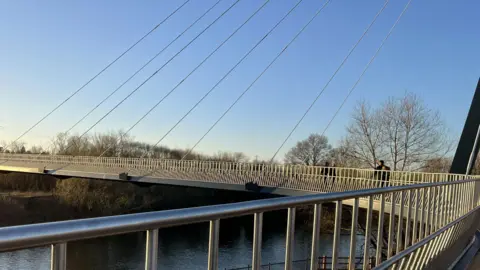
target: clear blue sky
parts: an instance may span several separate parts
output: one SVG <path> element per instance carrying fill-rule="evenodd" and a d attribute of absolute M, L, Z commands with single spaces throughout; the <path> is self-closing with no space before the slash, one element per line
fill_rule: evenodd
<path fill-rule="evenodd" d="M 152 1 L 20 1 L 0 0 L 0 98 L 0 140 L 11 141 L 79 87 L 183 2 L 179 0 Z M 333 144 L 343 135 L 354 104 L 362 98 L 378 104 L 388 96 L 400 96 L 407 90 L 420 95 L 432 109 L 440 109 L 453 137 L 459 135 L 480 73 L 480 23 L 478 19 L 480 1 L 428 1 L 414 0 L 399 25 L 327 134 Z M 384 3 L 383 0 L 359 1 L 333 0 L 327 8 L 198 147 L 201 152 L 242 151 L 251 156 L 270 157 Z M 295 4 L 297 0 L 272 0 L 262 11 L 132 132 L 137 139 L 149 142 L 156 141 L 245 53 Z M 213 4 L 217 0 L 192 0 L 157 31 L 24 138 L 28 145 L 39 144 L 47 145 L 49 138 L 69 127 Z M 249 84 L 324 1 L 304 0 L 296 11 L 163 142 L 168 146 L 185 148 L 191 146 Z M 259 0 L 241 0 L 239 4 L 94 130 L 98 132 L 128 128 L 134 122 L 176 84 L 256 9 L 263 2 Z M 385 11 L 280 154 L 280 158 L 298 140 L 313 132 L 321 132 L 405 5 L 408 0 L 392 0 Z M 234 0 L 223 0 L 216 8 L 173 46 L 74 130 L 81 133 L 182 47 Z"/>

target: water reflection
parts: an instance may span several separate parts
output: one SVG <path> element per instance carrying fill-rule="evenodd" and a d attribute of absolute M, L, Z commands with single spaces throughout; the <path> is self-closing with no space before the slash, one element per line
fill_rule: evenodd
<path fill-rule="evenodd" d="M 122 235 L 68 243 L 67 269 L 72 270 L 95 269 L 144 269 L 145 247 L 145 233 L 132 233 L 134 234 Z M 205 269 L 207 264 L 208 240 L 208 224 L 202 224 L 198 226 L 186 226 L 161 230 L 159 234 L 159 252 L 158 257 L 159 269 Z M 248 226 L 242 222 L 227 222 L 221 226 L 219 268 L 226 269 L 240 267 L 245 267 L 251 263 L 252 241 L 252 223 Z M 50 269 L 50 248 L 37 248 L 6 253 L 0 253 L 0 269 L 10 270 L 25 269 Z M 284 258 L 285 246 L 285 227 L 271 225 L 264 229 L 262 247 L 262 263 L 282 262 Z M 294 259 L 301 260 L 309 257 L 311 230 L 305 227 L 297 226 L 295 237 Z M 320 253 L 327 256 L 331 255 L 332 235 L 321 235 Z M 340 256 L 348 256 L 349 242 L 349 235 L 341 235 L 340 240 Z M 305 263 L 298 263 L 293 265 L 300 269 L 305 269 Z M 363 242 L 363 236 L 357 236 L 357 243 Z M 282 266 L 277 266 L 270 269 L 282 269 Z"/>

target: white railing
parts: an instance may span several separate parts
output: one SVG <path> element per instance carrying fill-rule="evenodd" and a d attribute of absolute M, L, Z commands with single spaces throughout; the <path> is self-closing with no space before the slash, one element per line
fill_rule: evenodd
<path fill-rule="evenodd" d="M 261 269 L 261 249 L 263 225 L 263 213 L 288 208 L 285 256 L 285 269 L 291 270 L 294 251 L 292 244 L 295 236 L 295 212 L 298 207 L 313 206 L 313 224 L 310 269 L 317 269 L 319 265 L 320 227 L 322 203 L 336 203 L 335 217 L 334 240 L 332 246 L 332 269 L 338 269 L 339 255 L 339 240 L 342 216 L 346 214 L 342 206 L 344 202 L 353 200 L 352 221 L 350 230 L 349 269 L 357 269 L 356 257 L 364 258 L 360 265 L 365 269 L 371 269 L 369 257 L 374 256 L 376 269 L 423 269 L 427 267 L 431 269 L 446 269 L 462 251 L 477 228 L 480 220 L 480 180 L 465 180 L 451 182 L 429 183 L 355 191 L 287 197 L 211 206 L 97 218 L 0 228 L 0 252 L 51 245 L 51 268 L 57 270 L 67 269 L 67 242 L 139 231 L 147 231 L 145 270 L 157 269 L 163 263 L 158 261 L 158 230 L 167 227 L 210 222 L 208 262 L 207 269 L 212 270 L 219 269 L 218 260 L 219 229 L 222 219 L 248 215 L 254 215 L 253 231 L 252 269 Z M 356 234 L 357 234 L 360 201 L 368 201 L 365 226 L 365 238 L 362 252 L 357 252 Z M 379 229 L 373 238 L 374 197 L 379 197 L 380 207 L 377 211 L 378 228 L 383 228 L 388 221 L 388 232 Z M 386 246 L 382 245 L 383 241 L 378 241 L 376 246 L 372 246 L 372 238 L 385 239 Z M 386 204 L 392 198 L 401 198 L 400 203 Z M 390 215 L 385 215 L 387 208 L 390 208 Z"/>
<path fill-rule="evenodd" d="M 388 172 L 389 181 L 382 181 L 378 174 L 372 169 L 347 168 L 337 167 L 329 168 L 318 166 L 311 166 L 276 164 L 264 164 L 192 160 L 180 160 L 125 158 L 113 157 L 75 156 L 46 155 L 7 154 L 0 154 L 0 165 L 31 166 L 39 166 L 57 170 L 92 171 L 107 173 L 118 173 L 127 172 L 132 176 L 142 177 L 147 176 L 170 179 L 187 180 L 234 184 L 244 184 L 248 182 L 255 182 L 261 186 L 276 187 L 315 192 L 330 192 L 352 190 L 357 190 L 387 186 L 397 186 L 418 183 L 430 183 L 461 180 L 466 179 L 465 175 L 458 174 L 397 171 Z M 476 175 L 469 178 L 478 178 Z"/>

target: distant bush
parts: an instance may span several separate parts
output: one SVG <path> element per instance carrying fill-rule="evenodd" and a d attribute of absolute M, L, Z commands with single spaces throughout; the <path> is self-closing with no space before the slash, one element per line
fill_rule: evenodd
<path fill-rule="evenodd" d="M 72 206 L 84 210 L 92 211 L 104 214 L 115 214 L 123 212 L 129 208 L 141 206 L 136 204 L 136 196 L 134 188 L 130 184 L 124 183 L 115 183 L 111 182 L 85 179 L 72 178 L 56 182 L 55 194 L 59 199 Z"/>
<path fill-rule="evenodd" d="M 18 173 L 5 173 L 0 175 L 0 191 L 37 191 L 52 192 L 55 188 L 57 179 L 51 176 L 45 175 L 34 174 Z"/>

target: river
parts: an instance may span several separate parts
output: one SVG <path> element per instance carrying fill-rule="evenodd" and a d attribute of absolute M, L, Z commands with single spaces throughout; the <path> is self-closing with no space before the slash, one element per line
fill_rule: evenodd
<path fill-rule="evenodd" d="M 68 243 L 67 260 L 67 269 L 72 270 L 97 269 L 144 269 L 145 247 L 145 233 L 132 233 L 125 235 L 120 235 L 80 241 Z M 208 224 L 194 225 L 163 229 L 159 233 L 159 250 L 158 257 L 159 269 L 206 269 L 208 248 Z M 219 269 L 228 269 L 246 267 L 251 263 L 252 241 L 252 224 L 247 222 L 229 222 L 227 226 L 220 226 Z M 33 269 L 44 270 L 50 269 L 50 247 L 45 247 L 4 253 L 0 253 L 0 269 L 5 270 Z M 284 262 L 285 242 L 285 226 L 269 226 L 264 228 L 262 246 L 262 264 Z M 309 257 L 311 242 L 311 230 L 306 226 L 296 225 L 294 259 L 301 260 Z M 330 256 L 333 239 L 332 234 L 321 234 L 320 254 Z M 349 235 L 340 235 L 340 256 L 348 256 L 350 238 Z M 306 269 L 304 261 L 293 264 L 294 269 Z M 362 247 L 363 236 L 357 235 L 357 250 Z M 283 265 L 278 265 L 270 269 L 283 269 Z"/>

